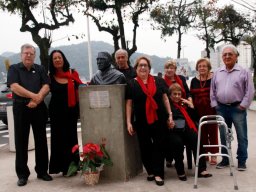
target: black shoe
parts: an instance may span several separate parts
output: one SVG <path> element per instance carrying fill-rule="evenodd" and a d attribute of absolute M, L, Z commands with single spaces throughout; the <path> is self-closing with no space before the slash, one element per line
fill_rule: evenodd
<path fill-rule="evenodd" d="M 164 184 L 164 180 L 160 178 L 158 178 L 156 179 L 155 177 L 155 181 L 156 185 L 161 186 L 165 185 Z"/>
<path fill-rule="evenodd" d="M 179 180 L 183 181 L 187 181 L 187 179 L 186 175 L 180 175 L 182 176 L 178 176 Z"/>
<path fill-rule="evenodd" d="M 50 175 L 46 173 L 47 174 L 41 175 L 37 175 L 37 178 L 40 179 L 44 180 L 45 181 L 49 181 L 53 180 L 51 176 Z"/>
<path fill-rule="evenodd" d="M 229 162 L 228 161 L 224 161 L 222 160 L 221 162 L 217 164 L 216 169 L 222 169 L 229 166 Z"/>
<path fill-rule="evenodd" d="M 27 179 L 25 178 L 20 178 L 17 183 L 18 186 L 25 186 L 27 183 Z"/>
<path fill-rule="evenodd" d="M 238 165 L 237 170 L 240 171 L 246 171 L 247 168 L 245 163 L 238 163 Z"/>
<path fill-rule="evenodd" d="M 147 177 L 147 181 L 154 181 L 155 177 L 154 175 L 148 175 Z"/>
<path fill-rule="evenodd" d="M 167 168 L 171 168 L 173 165 L 172 166 L 172 161 L 166 161 L 166 166 Z"/>

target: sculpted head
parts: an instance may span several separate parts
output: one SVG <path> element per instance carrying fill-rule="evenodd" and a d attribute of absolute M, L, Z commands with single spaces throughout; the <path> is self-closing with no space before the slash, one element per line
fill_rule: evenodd
<path fill-rule="evenodd" d="M 107 52 L 99 52 L 97 58 L 97 65 L 99 70 L 104 71 L 110 67 L 112 63 L 112 59 L 111 55 Z"/>

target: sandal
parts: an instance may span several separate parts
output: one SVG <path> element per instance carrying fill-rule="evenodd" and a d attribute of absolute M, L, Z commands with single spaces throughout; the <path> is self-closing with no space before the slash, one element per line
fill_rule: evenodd
<path fill-rule="evenodd" d="M 217 163 L 217 157 L 216 156 L 212 156 L 211 158 L 210 165 L 216 165 Z"/>
<path fill-rule="evenodd" d="M 212 174 L 209 173 L 205 171 L 203 171 L 197 175 L 199 176 L 197 177 L 201 178 L 205 178 L 212 177 Z"/>
<path fill-rule="evenodd" d="M 155 181 L 156 185 L 160 186 L 164 185 L 164 181 L 161 177 L 157 176 L 155 176 Z"/>

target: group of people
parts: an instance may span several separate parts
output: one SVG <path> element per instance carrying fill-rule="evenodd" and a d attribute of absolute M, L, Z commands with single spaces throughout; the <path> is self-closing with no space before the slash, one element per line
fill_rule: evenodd
<path fill-rule="evenodd" d="M 142 162 L 148 174 L 147 179 L 149 181 L 155 181 L 158 186 L 164 185 L 164 164 L 165 156 L 168 163 L 170 163 L 170 158 L 174 158 L 175 162 L 175 166 L 179 179 L 183 181 L 187 180 L 184 168 L 183 157 L 184 146 L 186 145 L 193 151 L 194 157 L 196 157 L 197 149 L 197 128 L 193 118 L 191 118 L 189 110 L 193 110 L 194 107 L 185 78 L 175 74 L 176 68 L 176 63 L 173 61 L 168 61 L 165 65 L 165 74 L 164 78 L 158 77 L 153 77 L 150 73 L 151 65 L 150 60 L 146 57 L 139 57 L 136 61 L 134 67 L 138 76 L 127 83 L 126 98 L 126 114 L 127 128 L 130 135 L 137 133 L 140 147 Z M 206 171 L 206 162 L 204 158 L 201 158 L 199 164 L 199 177 L 211 177 L 212 175 Z M 176 124 L 178 120 L 184 121 L 179 129 Z"/>
<path fill-rule="evenodd" d="M 147 181 L 155 181 L 158 186 L 164 185 L 164 159 L 166 159 L 166 165 L 170 168 L 173 158 L 175 161 L 175 166 L 178 177 L 182 182 L 187 180 L 184 168 L 183 160 L 184 146 L 188 147 L 192 152 L 195 160 L 197 153 L 197 135 L 199 119 L 203 116 L 208 115 L 222 115 L 229 129 L 233 123 L 236 130 L 238 144 L 237 155 L 238 162 L 237 166 L 237 170 L 242 171 L 246 170 L 246 161 L 248 157 L 247 150 L 248 146 L 246 110 L 249 106 L 254 96 L 254 87 L 252 79 L 252 75 L 250 71 L 242 68 L 238 63 L 238 52 L 236 47 L 231 44 L 226 44 L 222 50 L 222 58 L 224 65 L 215 72 L 211 72 L 211 65 L 209 59 L 203 58 L 197 61 L 196 68 L 198 75 L 192 79 L 189 90 L 185 77 L 176 74 L 177 67 L 175 61 L 167 61 L 164 67 L 164 77 L 153 77 L 150 73 L 151 65 L 150 60 L 146 57 L 139 57 L 136 61 L 134 66 L 137 76 L 129 81 L 126 88 L 126 118 L 127 128 L 130 135 L 137 133 L 140 147 L 142 162 L 148 174 Z M 213 176 L 206 169 L 206 161 L 220 169 L 229 166 L 229 160 L 225 155 L 219 163 L 217 163 L 217 156 L 212 155 L 219 152 L 219 147 L 202 148 L 202 145 L 218 145 L 218 129 L 217 125 L 207 125 L 202 129 L 201 144 L 199 154 L 211 152 L 211 158 L 205 157 L 200 158 L 199 162 L 198 177 L 207 178 Z M 226 145 L 226 135 L 224 126 L 220 126 L 219 130 L 222 145 Z M 227 150 L 222 147 L 221 154 L 227 154 Z"/>
<path fill-rule="evenodd" d="M 68 169 L 71 162 L 79 162 L 79 154 L 72 154 L 72 147 L 78 143 L 77 130 L 77 123 L 79 116 L 79 109 L 78 86 L 84 83 L 80 79 L 77 70 L 71 69 L 69 61 L 61 50 L 53 50 L 50 55 L 49 64 L 49 75 L 46 71 L 43 66 L 34 63 L 36 54 L 35 47 L 29 44 L 24 44 L 21 48 L 21 63 L 11 65 L 8 71 L 7 85 L 10 87 L 13 93 L 13 106 L 14 122 L 15 138 L 16 156 L 15 167 L 18 180 L 17 185 L 22 186 L 26 185 L 30 174 L 29 168 L 27 164 L 28 160 L 28 139 L 31 125 L 34 134 L 35 146 L 35 162 L 36 160 L 35 170 L 37 174 L 37 178 L 46 181 L 51 181 L 53 177 L 49 174 L 57 174 L 62 173 L 63 176 L 67 176 Z M 112 67 L 112 58 L 110 54 L 106 52 L 99 52 L 97 59 L 98 70 L 89 83 L 91 85 L 126 84 L 126 75 L 134 76 L 135 72 L 131 67 L 124 64 L 128 55 L 121 50 L 116 53 L 117 63 L 120 63 L 120 70 L 123 70 L 124 74 L 116 69 Z M 50 117 L 51 135 L 51 143 L 50 148 L 51 153 L 49 161 L 46 133 L 46 124 L 49 116 Z M 45 96 L 51 91 L 51 97 L 48 109 L 44 101 Z"/>
<path fill-rule="evenodd" d="M 16 158 L 15 167 L 18 178 L 17 186 L 26 186 L 30 171 L 27 165 L 28 159 L 28 138 L 31 126 L 34 134 L 35 148 L 35 162 L 36 160 L 35 170 L 37 174 L 37 178 L 46 181 L 51 181 L 52 177 L 48 174 L 48 167 L 50 174 L 54 174 L 62 172 L 63 176 L 67 174 L 68 168 L 71 161 L 79 162 L 79 155 L 72 154 L 71 150 L 74 145 L 78 143 L 77 132 L 77 122 L 79 114 L 78 97 L 78 86 L 82 83 L 77 72 L 69 67 L 70 65 L 64 54 L 59 50 L 55 50 L 50 54 L 49 71 L 49 76 L 43 66 L 34 63 L 36 51 L 32 45 L 28 44 L 24 44 L 21 48 L 21 62 L 10 66 L 8 73 L 7 83 L 10 87 L 13 93 L 13 104 L 14 124 L 15 136 Z M 48 111 L 49 113 L 51 128 L 51 152 L 50 163 L 48 156 L 48 151 L 46 133 L 46 125 L 48 118 Z M 51 91 L 51 98 L 48 110 L 44 101 L 45 96 Z"/>
<path fill-rule="evenodd" d="M 233 122 L 237 133 L 238 143 L 237 157 L 239 170 L 246 170 L 246 165 L 248 140 L 247 139 L 246 111 L 254 95 L 254 87 L 252 81 L 251 74 L 237 64 L 238 51 L 233 45 L 227 45 L 223 48 L 222 55 L 223 61 L 225 65 L 214 73 L 211 72 L 211 63 L 205 58 L 198 60 L 196 67 L 198 74 L 192 81 L 189 90 L 185 77 L 175 74 L 177 67 L 175 61 L 167 61 L 164 68 L 165 73 L 164 78 L 150 75 L 151 64 L 150 59 L 144 56 L 137 58 L 133 68 L 129 64 L 127 51 L 122 49 L 115 52 L 116 69 L 111 56 L 108 52 L 99 52 L 97 59 L 98 70 L 90 80 L 89 85 L 127 84 L 126 89 L 126 121 L 128 133 L 132 136 L 136 133 L 139 143 L 142 162 L 148 175 L 146 180 L 155 181 L 158 186 L 164 185 L 164 165 L 165 159 L 169 167 L 174 158 L 178 178 L 183 181 L 187 180 L 184 168 L 183 159 L 184 146 L 191 149 L 195 159 L 197 151 L 197 130 L 199 118 L 205 115 L 218 114 L 223 116 L 230 128 Z M 77 70 L 71 69 L 70 64 L 61 50 L 51 51 L 49 65 L 49 76 L 43 66 L 34 63 L 36 51 L 32 45 L 26 44 L 21 47 L 21 62 L 10 66 L 8 73 L 7 82 L 13 93 L 13 106 L 15 137 L 16 155 L 15 167 L 18 178 L 17 186 L 26 186 L 30 172 L 28 165 L 28 152 L 27 154 L 29 132 L 31 126 L 34 134 L 35 146 L 35 170 L 37 174 L 37 178 L 46 181 L 51 181 L 52 177 L 48 174 L 57 174 L 61 173 L 66 176 L 70 162 L 79 162 L 79 154 L 73 154 L 71 150 L 74 145 L 78 143 L 77 132 L 77 123 L 79 116 L 79 109 L 78 86 L 84 83 L 80 80 Z M 218 144 L 218 130 L 216 125 L 210 125 L 203 129 L 202 144 Z M 49 161 L 46 134 L 46 124 L 49 112 L 51 131 L 51 153 Z M 199 177 L 209 177 L 213 176 L 205 170 L 207 158 L 200 158 L 199 165 Z M 217 164 L 217 168 L 222 168 L 229 165 L 228 159 L 224 157 L 218 165 L 216 156 L 211 156 L 210 164 Z M 51 98 L 48 111 L 44 102 L 44 98 L 51 91 Z M 206 152 L 217 153 L 219 148 L 204 149 L 200 147 L 200 153 Z M 220 128 L 221 143 L 225 144 L 225 132 Z M 221 153 L 228 153 L 223 148 Z"/>

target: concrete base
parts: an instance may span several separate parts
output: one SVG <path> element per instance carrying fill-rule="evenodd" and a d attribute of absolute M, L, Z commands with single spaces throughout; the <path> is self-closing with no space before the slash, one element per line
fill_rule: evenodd
<path fill-rule="evenodd" d="M 84 144 L 88 142 L 100 143 L 102 138 L 106 138 L 106 148 L 110 155 L 113 162 L 113 167 L 104 167 L 104 170 L 101 174 L 102 176 L 112 180 L 119 180 L 126 181 L 142 172 L 142 166 L 138 144 L 137 137 L 129 135 L 126 128 L 125 111 L 125 85 L 100 85 L 96 86 L 83 86 L 79 87 L 80 113 L 82 136 L 82 143 Z"/>
<path fill-rule="evenodd" d="M 13 107 L 11 106 L 7 106 L 7 117 L 8 123 L 9 139 L 9 150 L 12 152 L 16 152 L 15 144 L 14 133 L 14 126 L 13 111 Z M 30 129 L 29 140 L 28 146 L 28 150 L 34 150 L 35 146 L 34 148 L 34 138 L 32 129 Z"/>

